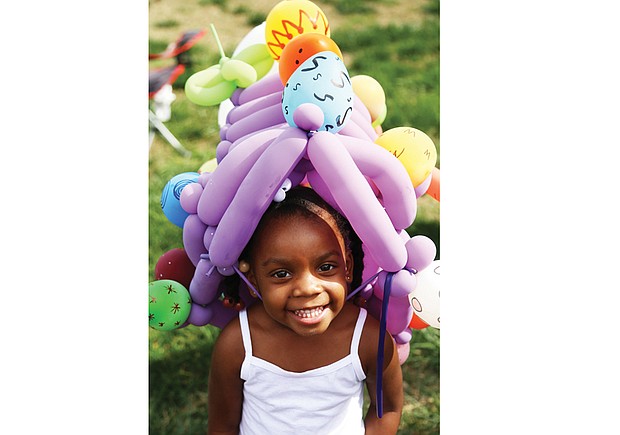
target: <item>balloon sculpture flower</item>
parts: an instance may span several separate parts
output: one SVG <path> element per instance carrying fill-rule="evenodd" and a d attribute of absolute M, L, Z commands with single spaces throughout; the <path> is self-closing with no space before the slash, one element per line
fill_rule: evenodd
<path fill-rule="evenodd" d="M 437 154 L 432 140 L 423 132 L 411 127 L 400 127 L 380 133 L 380 125 L 386 115 L 385 95 L 377 81 L 367 76 L 350 77 L 337 43 L 330 38 L 328 20 L 319 8 L 308 0 L 287 0 L 278 4 L 267 17 L 264 42 L 246 48 L 238 58 L 227 59 L 187 80 L 186 94 L 194 103 L 214 106 L 229 97 L 233 105 L 220 129 L 220 141 L 216 148 L 216 161 L 208 165 L 210 170 L 184 176 L 185 184 L 177 197 L 167 196 L 166 204 L 176 200 L 183 213 L 182 225 L 184 252 L 194 268 L 188 284 L 192 308 L 179 326 L 211 324 L 223 328 L 238 312 L 226 306 L 218 287 L 224 277 L 237 273 L 238 259 L 271 201 L 281 201 L 291 187 L 302 183 L 309 186 L 346 217 L 362 242 L 364 251 L 364 282 L 351 296 L 364 303 L 370 314 L 381 320 L 398 345 L 401 364 L 407 358 L 412 328 L 439 327 L 439 260 L 435 260 L 436 248 L 431 239 L 421 235 L 410 236 L 406 231 L 415 220 L 418 198 L 438 183 L 438 173 L 435 169 Z M 243 283 L 240 295 L 244 305 L 255 303 Z M 265 52 L 278 64 L 277 71 L 266 71 Z"/>

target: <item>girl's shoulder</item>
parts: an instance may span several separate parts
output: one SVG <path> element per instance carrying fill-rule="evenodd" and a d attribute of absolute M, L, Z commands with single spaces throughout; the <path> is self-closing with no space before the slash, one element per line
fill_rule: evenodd
<path fill-rule="evenodd" d="M 368 370 L 372 368 L 373 370 L 376 365 L 379 339 L 380 335 L 380 322 L 368 312 L 366 318 L 360 339 L 358 353 L 364 372 L 368 373 Z M 390 353 L 392 349 L 392 339 L 390 333 L 385 333 L 385 349 L 386 353 Z"/>
<path fill-rule="evenodd" d="M 228 361 L 232 364 L 237 363 L 240 367 L 245 355 L 243 343 L 239 317 L 236 316 L 221 330 L 215 343 L 214 354 Z"/>

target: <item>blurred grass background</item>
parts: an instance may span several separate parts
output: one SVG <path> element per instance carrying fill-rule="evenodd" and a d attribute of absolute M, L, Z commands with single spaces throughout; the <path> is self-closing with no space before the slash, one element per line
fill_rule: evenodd
<path fill-rule="evenodd" d="M 329 20 L 333 38 L 342 51 L 350 75 L 366 74 L 378 79 L 386 94 L 388 113 L 382 129 L 408 125 L 422 130 L 432 138 L 439 154 L 439 0 L 408 1 L 404 0 L 316 0 Z M 261 23 L 278 0 L 257 0 L 250 2 L 225 0 L 149 0 L 149 53 L 162 52 L 185 31 L 200 28 L 208 32 L 191 50 L 192 64 L 173 86 L 176 98 L 172 105 L 172 119 L 165 124 L 191 153 L 191 157 L 183 157 L 156 134 L 149 155 L 149 281 L 154 280 L 154 267 L 160 256 L 168 250 L 182 246 L 182 230 L 168 221 L 161 210 L 160 199 L 163 186 L 174 176 L 183 172 L 195 172 L 205 162 L 214 158 L 219 136 L 216 107 L 200 107 L 185 99 L 183 87 L 187 77 L 218 62 L 219 54 L 213 37 L 207 28 L 214 22 L 225 51 L 230 56 L 236 45 L 251 28 Z M 149 426 L 151 434 L 205 434 L 207 423 L 207 383 L 212 345 L 220 330 L 211 326 L 198 328 L 192 326 L 170 332 L 149 330 Z M 439 377 L 440 335 L 437 329 L 427 328 L 413 332 L 410 355 L 403 367 L 405 401 L 399 434 L 439 434 Z M 408 231 L 411 235 L 424 234 L 434 240 L 439 258 L 439 203 L 424 195 L 419 201 L 417 218 Z M 150 70 L 172 64 L 173 60 L 150 61 Z"/>

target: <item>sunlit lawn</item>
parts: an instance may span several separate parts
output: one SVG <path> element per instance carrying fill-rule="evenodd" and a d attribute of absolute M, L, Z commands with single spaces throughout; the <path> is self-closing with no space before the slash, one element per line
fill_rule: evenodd
<path fill-rule="evenodd" d="M 384 130 L 399 126 L 411 126 L 426 132 L 434 141 L 439 152 L 439 42 L 438 1 L 427 1 L 421 9 L 425 15 L 422 23 L 376 24 L 374 8 L 392 8 L 404 2 L 316 2 L 321 6 L 327 4 L 342 11 L 338 28 L 332 30 L 332 37 L 341 47 L 350 75 L 365 74 L 373 76 L 382 84 L 387 96 L 388 114 L 383 126 Z M 169 332 L 150 330 L 149 344 L 150 408 L 150 432 L 154 434 L 196 434 L 205 432 L 207 423 L 207 382 L 212 345 L 220 330 L 211 326 L 189 327 Z M 208 33 L 192 50 L 193 67 L 175 82 L 176 101 L 172 105 L 172 119 L 165 124 L 192 154 L 189 158 L 180 155 L 160 137 L 156 136 L 150 151 L 149 166 L 149 281 L 153 281 L 154 264 L 165 251 L 182 246 L 182 230 L 169 222 L 162 212 L 159 201 L 163 187 L 168 180 L 179 173 L 198 170 L 201 165 L 215 156 L 215 147 L 219 141 L 217 109 L 196 106 L 185 98 L 181 87 L 189 74 L 214 64 L 218 60 L 217 49 Z M 409 357 L 403 366 L 405 402 L 400 434 L 439 434 L 439 330 L 428 328 L 414 333 Z M 408 233 L 426 235 L 432 238 L 439 249 L 439 203 L 426 196 L 419 199 L 417 218 Z M 185 7 L 195 8 L 198 15 L 206 7 L 218 7 L 232 14 L 236 13 L 245 17 L 248 29 L 264 20 L 265 16 L 248 6 L 232 8 L 225 1 L 213 2 L 200 1 Z M 160 26 L 180 32 L 187 31 L 172 18 L 167 22 L 150 23 L 152 29 Z M 163 51 L 169 41 L 160 40 L 150 36 L 151 52 Z M 350 15 L 351 4 L 366 7 L 366 13 Z"/>

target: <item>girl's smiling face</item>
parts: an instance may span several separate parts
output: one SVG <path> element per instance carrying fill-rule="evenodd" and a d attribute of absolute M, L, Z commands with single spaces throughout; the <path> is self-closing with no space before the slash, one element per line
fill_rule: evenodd
<path fill-rule="evenodd" d="M 342 309 L 344 305 L 353 265 L 351 253 L 345 248 L 343 239 L 336 227 L 317 217 L 299 214 L 293 216 L 270 219 L 266 225 L 259 227 L 250 255 L 250 270 L 247 276 L 261 294 L 265 310 L 273 320 L 302 336 L 308 336 L 323 333 Z"/>

